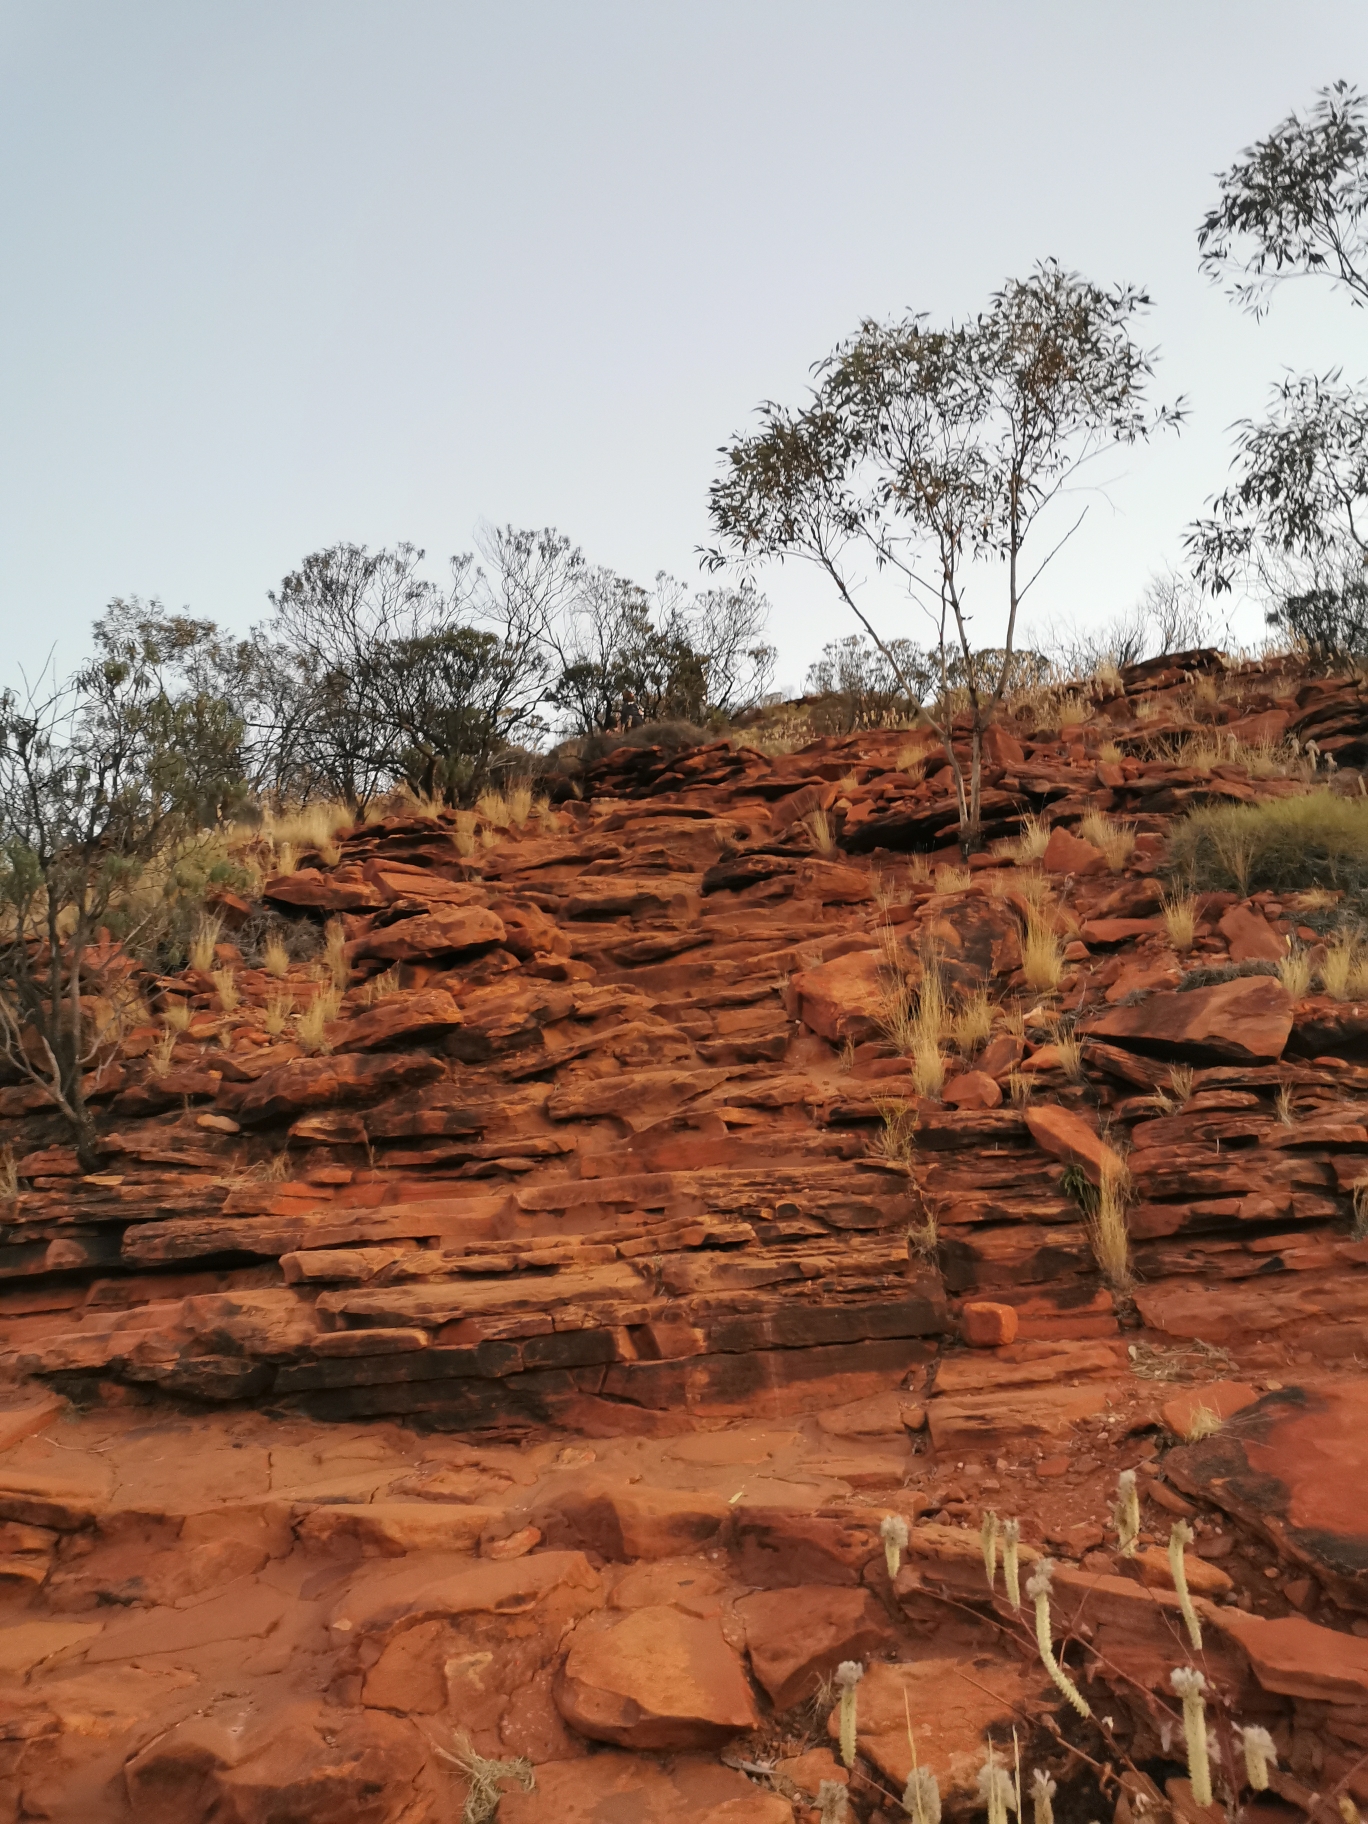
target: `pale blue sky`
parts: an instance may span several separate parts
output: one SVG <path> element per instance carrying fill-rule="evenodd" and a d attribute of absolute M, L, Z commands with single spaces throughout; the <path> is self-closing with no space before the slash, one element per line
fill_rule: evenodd
<path fill-rule="evenodd" d="M 646 580 L 661 566 L 694 580 L 716 450 L 762 397 L 799 398 L 811 363 L 867 314 L 972 312 L 1001 280 L 1049 254 L 1101 281 L 1136 280 L 1152 289 L 1162 394 L 1188 393 L 1194 413 L 1186 434 L 1110 464 L 1111 487 L 1040 589 L 1035 616 L 1101 620 L 1129 605 L 1226 471 L 1229 422 L 1255 409 L 1284 364 L 1368 372 L 1368 314 L 1306 287 L 1255 326 L 1197 276 L 1194 233 L 1219 167 L 1330 79 L 1368 80 L 1368 11 L 1359 0 L 1150 0 L 1150 4 L 743 0 L 635 1 L 277 0 L 32 0 L 0 6 L 0 584 L 6 636 L 4 670 L 79 659 L 89 623 L 109 596 L 139 592 L 243 628 L 265 611 L 265 592 L 305 553 L 335 539 L 423 544 L 438 568 L 483 519 L 562 526 L 596 559 Z M 814 579 L 778 570 L 767 577 L 782 679 L 791 683 L 845 620 Z M 918 633 L 885 604 L 887 631 Z"/>

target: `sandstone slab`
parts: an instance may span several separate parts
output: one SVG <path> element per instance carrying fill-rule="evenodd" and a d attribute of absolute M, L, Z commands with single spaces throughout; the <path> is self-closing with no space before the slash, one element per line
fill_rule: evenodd
<path fill-rule="evenodd" d="M 1156 993 L 1132 1005 L 1120 1006 L 1086 1024 L 1091 1036 L 1153 1055 L 1205 1063 L 1258 1064 L 1279 1059 L 1293 1027 L 1293 1002 L 1276 978 L 1252 975 L 1181 993 Z"/>
<path fill-rule="evenodd" d="M 794 1812 L 788 1801 L 750 1783 L 742 1773 L 721 1765 L 713 1758 L 682 1756 L 661 1759 L 612 1752 L 538 1766 L 533 1792 L 510 1791 L 500 1804 L 500 1824 L 722 1824 L 793 1824 Z"/>
<path fill-rule="evenodd" d="M 759 1715 L 740 1662 L 716 1621 L 688 1616 L 673 1607 L 646 1607 L 576 1629 L 556 1689 L 556 1703 L 567 1723 L 584 1736 L 624 1747 L 649 1750 L 715 1747 L 758 1723 Z"/>
<path fill-rule="evenodd" d="M 754 1674 L 780 1712 L 810 1696 L 842 1660 L 864 1660 L 892 1646 L 894 1637 L 885 1612 L 869 1590 L 817 1584 L 756 1593 L 741 1599 L 737 1606 L 745 1626 L 747 1648 Z"/>

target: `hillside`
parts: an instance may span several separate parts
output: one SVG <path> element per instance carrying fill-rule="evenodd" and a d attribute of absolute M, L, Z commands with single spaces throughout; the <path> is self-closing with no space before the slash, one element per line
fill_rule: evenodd
<path fill-rule="evenodd" d="M 962 862 L 948 758 L 928 730 L 869 730 L 773 755 L 725 741 L 675 754 L 642 745 L 607 754 L 539 817 L 397 815 L 343 829 L 248 897 L 218 890 L 210 965 L 154 978 L 110 943 L 98 992 L 142 1009 L 91 1082 L 103 1169 L 84 1176 L 57 1115 L 21 1081 L 0 1089 L 15 1191 L 0 1215 L 0 1819 L 394 1823 L 493 1815 L 452 1755 L 528 1760 L 533 1789 L 508 1775 L 501 1824 L 813 1824 L 822 1781 L 849 1782 L 849 1817 L 893 1820 L 913 1764 L 934 1771 L 948 1816 L 976 1810 L 987 1744 L 1056 1780 L 1055 1817 L 1197 1820 L 1170 1671 L 1190 1658 L 1167 1548 L 1181 1519 L 1210 1718 L 1233 1766 L 1232 1724 L 1269 1729 L 1279 1760 L 1253 1817 L 1335 1816 L 1342 1793 L 1368 1803 L 1368 1192 L 1368 981 L 1353 940 L 1368 868 L 1342 855 L 1307 873 L 1289 820 L 1275 886 L 1237 844 L 1188 884 L 1173 873 L 1182 819 L 1206 807 L 1365 803 L 1368 685 L 1192 652 L 1133 667 L 1085 696 L 1026 700 L 990 734 L 983 803 L 989 849 Z M 1019 1522 L 1022 1585 L 1038 1556 L 1053 1559 L 1052 1638 L 1090 1717 L 1051 1682 L 1001 1568 L 1005 1522 Z M 839 1764 L 836 1665 L 861 1662 L 855 1769 Z M 1124 1553 L 1113 1515 L 1120 1472 L 1137 1472 L 1141 1531 Z"/>

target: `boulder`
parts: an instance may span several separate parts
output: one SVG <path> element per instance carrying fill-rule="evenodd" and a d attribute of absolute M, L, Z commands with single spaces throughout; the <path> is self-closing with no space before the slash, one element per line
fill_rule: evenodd
<path fill-rule="evenodd" d="M 813 1032 L 835 1044 L 867 1041 L 879 1036 L 888 1005 L 886 974 L 879 949 L 856 951 L 790 976 L 789 993 L 796 997 L 796 1016 Z"/>
<path fill-rule="evenodd" d="M 745 1626 L 747 1647 L 753 1672 L 780 1712 L 810 1696 L 843 1660 L 864 1660 L 891 1647 L 895 1638 L 883 1608 L 869 1590 L 828 1585 L 818 1585 L 757 1592 L 740 1600 L 736 1606 Z"/>
<path fill-rule="evenodd" d="M 1217 929 L 1228 940 L 1231 962 L 1240 963 L 1252 960 L 1279 961 L 1286 953 L 1286 941 L 1270 927 L 1261 912 L 1247 904 L 1238 904 L 1229 908 L 1220 919 Z"/>
<path fill-rule="evenodd" d="M 1243 977 L 1186 992 L 1156 993 L 1130 1006 L 1121 1006 L 1087 1023 L 1085 1030 L 1091 1035 L 1147 1054 L 1201 1063 L 1225 1062 L 1246 1064 L 1271 1062 L 1281 1057 L 1293 1024 L 1293 1002 L 1277 978 L 1263 976 Z"/>
<path fill-rule="evenodd" d="M 1057 1105 L 1029 1106 L 1025 1112 L 1026 1123 L 1033 1139 L 1041 1149 L 1066 1163 L 1079 1166 L 1093 1184 L 1100 1184 L 1104 1175 L 1120 1176 L 1124 1171 L 1124 1164 L 1119 1155 L 1104 1141 L 1080 1114 Z"/>
<path fill-rule="evenodd" d="M 423 1053 L 389 1054 L 352 1054 L 296 1059 L 271 1069 L 253 1083 L 226 1085 L 218 1091 L 217 1106 L 244 1125 L 265 1121 L 291 1119 L 311 1109 L 375 1100 L 399 1090 L 416 1087 L 443 1074 L 443 1064 Z"/>
<path fill-rule="evenodd" d="M 997 1347 L 1011 1344 L 1016 1338 L 1019 1320 L 1016 1310 L 1011 1306 L 981 1301 L 969 1301 L 962 1306 L 960 1327 L 962 1340 L 971 1347 Z"/>
<path fill-rule="evenodd" d="M 947 1084 L 942 1092 L 942 1101 L 951 1107 L 978 1109 L 996 1108 L 1002 1104 L 1002 1090 L 992 1076 L 981 1070 L 973 1069 L 962 1073 Z"/>
<path fill-rule="evenodd" d="M 718 1747 L 738 1732 L 758 1726 L 759 1715 L 739 1659 L 726 1640 L 718 1620 L 689 1617 L 673 1607 L 644 1607 L 576 1628 L 556 1690 L 556 1703 L 566 1722 L 583 1736 L 628 1748 L 648 1750 Z"/>
<path fill-rule="evenodd" d="M 379 1050 L 408 1040 L 439 1036 L 462 1024 L 462 1015 L 453 997 L 444 989 L 430 989 L 387 996 L 353 1019 L 337 1022 L 329 1030 L 329 1039 L 335 1053 Z"/>
<path fill-rule="evenodd" d="M 391 962 L 418 962 L 502 943 L 507 935 L 503 922 L 495 913 L 479 906 L 444 907 L 371 930 L 348 947 L 352 958 L 368 958 Z"/>
<path fill-rule="evenodd" d="M 1359 1713 L 1368 1701 L 1368 1640 L 1316 1625 L 1300 1616 L 1266 1619 L 1242 1614 L 1239 1610 L 1221 1610 L 1217 1624 L 1243 1646 L 1259 1684 L 1268 1692 L 1331 1705 L 1352 1705 Z"/>
<path fill-rule="evenodd" d="M 1051 872 L 1088 876 L 1107 872 L 1109 865 L 1103 852 L 1093 844 L 1077 837 L 1061 826 L 1056 826 L 1052 831 L 1042 857 L 1042 868 Z"/>

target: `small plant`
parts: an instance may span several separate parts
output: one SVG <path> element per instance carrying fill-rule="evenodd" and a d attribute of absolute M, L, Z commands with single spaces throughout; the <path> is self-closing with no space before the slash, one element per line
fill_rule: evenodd
<path fill-rule="evenodd" d="M 1030 1103 L 1035 1086 L 1033 1078 L 1022 1073 L 1013 1071 L 1008 1075 L 1008 1089 L 1012 1105 L 1019 1110 L 1026 1108 Z"/>
<path fill-rule="evenodd" d="M 487 851 L 499 845 L 500 837 L 497 828 L 486 826 L 480 830 L 480 846 Z"/>
<path fill-rule="evenodd" d="M 1171 1686 L 1183 1703 L 1183 1728 L 1194 1803 L 1199 1807 L 1210 1806 L 1213 1802 L 1204 1700 L 1205 1679 L 1202 1673 L 1192 1668 L 1177 1668 L 1171 1674 Z"/>
<path fill-rule="evenodd" d="M 1033 1824 L 1054 1824 L 1053 1799 L 1057 1790 L 1056 1782 L 1047 1775 L 1043 1769 L 1037 1767 L 1034 1771 L 1032 1780 Z"/>
<path fill-rule="evenodd" d="M 1132 1468 L 1119 1473 L 1117 1499 L 1112 1513 L 1118 1536 L 1118 1547 L 1121 1557 L 1134 1557 L 1141 1529 L 1141 1514 L 1136 1472 Z"/>
<path fill-rule="evenodd" d="M 987 1811 L 987 1824 L 1007 1824 L 1007 1811 L 1016 1809 L 1016 1798 L 1012 1780 L 1005 1768 L 998 1765 L 994 1748 L 990 1740 L 987 1759 L 979 1773 L 979 1796 Z"/>
<path fill-rule="evenodd" d="M 1031 813 L 1023 817 L 1017 835 L 1013 838 L 1005 839 L 1000 845 L 1000 851 L 1011 856 L 1020 866 L 1041 860 L 1048 843 L 1051 832 L 1048 824 L 1041 818 Z"/>
<path fill-rule="evenodd" d="M 920 1226 L 910 1225 L 906 1233 L 909 1255 L 927 1261 L 935 1260 L 939 1239 L 937 1218 L 928 1209 Z"/>
<path fill-rule="evenodd" d="M 804 821 L 810 833 L 815 851 L 825 857 L 830 857 L 838 853 L 838 846 L 832 821 L 824 810 L 819 809 L 813 811 Z"/>
<path fill-rule="evenodd" d="M 1098 760 L 1105 764 L 1118 764 L 1125 758 L 1121 749 L 1115 741 L 1108 741 L 1101 744 L 1098 750 Z"/>
<path fill-rule="evenodd" d="M 1192 1410 L 1184 1430 L 1184 1442 L 1195 1443 L 1218 1433 L 1222 1428 L 1222 1422 L 1218 1414 L 1206 1405 L 1199 1402 Z"/>
<path fill-rule="evenodd" d="M 516 1780 L 527 1793 L 535 1790 L 535 1776 L 531 1762 L 521 1757 L 504 1760 L 492 1759 L 477 1754 L 468 1736 L 456 1735 L 453 1753 L 437 1747 L 436 1752 L 441 1758 L 459 1769 L 466 1779 L 468 1787 L 461 1824 L 489 1824 L 497 1814 L 505 1783 Z"/>
<path fill-rule="evenodd" d="M 1186 1579 L 1185 1547 L 1193 1542 L 1194 1534 L 1185 1521 L 1178 1520 L 1171 1529 L 1168 1553 L 1171 1577 L 1179 1599 L 1181 1612 L 1194 1651 L 1201 1652 L 1203 1643 L 1201 1626 L 1192 1603 Z"/>
<path fill-rule="evenodd" d="M 213 978 L 217 995 L 221 1009 L 226 1013 L 231 1013 L 239 1004 L 241 998 L 233 969 L 229 966 L 213 971 Z"/>
<path fill-rule="evenodd" d="M 840 1691 L 839 1706 L 839 1743 L 843 1764 L 849 1769 L 854 1765 L 857 1749 L 857 1707 L 856 1688 L 865 1673 L 862 1662 L 844 1661 L 838 1665 L 835 1675 L 835 1682 Z"/>
<path fill-rule="evenodd" d="M 916 1820 L 916 1824 L 941 1824 L 942 1804 L 938 1782 L 934 1773 L 929 1769 L 914 1766 L 906 1783 L 901 1802 L 906 1815 Z"/>
<path fill-rule="evenodd" d="M 1053 1042 L 1059 1055 L 1060 1066 L 1068 1080 L 1074 1083 L 1080 1083 L 1084 1081 L 1081 1041 L 1071 1032 L 1058 1031 Z"/>
<path fill-rule="evenodd" d="M 992 1031 L 993 1007 L 985 990 L 978 990 L 962 999 L 953 1016 L 952 1029 L 956 1046 L 964 1056 L 969 1056 L 987 1041 Z"/>
<path fill-rule="evenodd" d="M 203 916 L 188 947 L 189 965 L 201 974 L 207 974 L 213 969 L 216 948 L 222 932 L 222 920 L 218 916 Z"/>
<path fill-rule="evenodd" d="M 340 920 L 335 919 L 328 922 L 326 929 L 325 967 L 328 976 L 334 986 L 340 990 L 346 988 L 350 975 L 350 966 L 345 955 L 346 935 Z"/>
<path fill-rule="evenodd" d="M 335 989 L 321 989 L 295 1018 L 296 1037 L 307 1052 L 314 1053 L 328 1049 L 325 1029 L 337 1019 L 342 998 Z"/>
<path fill-rule="evenodd" d="M 1350 1237 L 1356 1241 L 1368 1239 L 1368 1179 L 1362 1179 L 1355 1183 L 1352 1190 L 1353 1224 Z"/>
<path fill-rule="evenodd" d="M 1342 798 L 1325 789 L 1303 795 L 1252 804 L 1209 806 L 1190 812 L 1172 827 L 1168 845 L 1169 866 L 1202 889 L 1236 889 L 1243 896 L 1258 890 L 1292 891 L 1316 888 L 1359 893 L 1368 882 L 1368 797 Z"/>
<path fill-rule="evenodd" d="M 1091 1246 L 1102 1278 L 1113 1291 L 1127 1292 L 1134 1283 L 1130 1262 L 1127 1212 L 1131 1189 L 1130 1173 L 1124 1168 L 1103 1171 L 1092 1209 L 1087 1218 Z"/>
<path fill-rule="evenodd" d="M 292 995 L 278 993 L 267 998 L 263 1012 L 263 1027 L 269 1036 L 278 1037 L 285 1032 L 293 1015 L 294 1003 Z"/>
<path fill-rule="evenodd" d="M 1102 852 L 1112 873 L 1121 872 L 1132 857 L 1135 847 L 1135 833 L 1133 827 L 1113 822 L 1099 811 L 1090 811 L 1080 821 L 1078 832 L 1081 838 L 1091 843 Z"/>
<path fill-rule="evenodd" d="M 19 1183 L 15 1153 L 12 1145 L 6 1144 L 0 1151 L 0 1202 L 14 1202 L 19 1195 Z"/>
<path fill-rule="evenodd" d="M 1038 912 L 1033 911 L 1028 914 L 1022 947 L 1022 969 L 1027 984 L 1038 993 L 1051 992 L 1058 987 L 1063 973 L 1063 944 L 1052 923 Z"/>
<path fill-rule="evenodd" d="M 521 828 L 526 824 L 532 813 L 533 803 L 533 794 L 530 787 L 524 784 L 509 788 L 506 798 L 510 825 Z"/>
<path fill-rule="evenodd" d="M 886 1566 L 890 1582 L 896 1579 L 901 1565 L 902 1553 L 906 1550 L 909 1540 L 909 1529 L 906 1521 L 901 1515 L 891 1514 L 885 1516 L 880 1525 L 880 1536 L 884 1547 Z"/>
<path fill-rule="evenodd" d="M 1349 998 L 1359 959 L 1357 933 L 1341 931 L 1328 948 L 1320 969 L 1320 980 L 1323 991 L 1338 1002 Z"/>
<path fill-rule="evenodd" d="M 507 827 L 510 820 L 510 809 L 508 800 L 503 794 L 491 788 L 481 792 L 476 801 L 476 808 L 480 817 L 488 824 L 499 827 Z"/>
<path fill-rule="evenodd" d="M 1003 1559 L 1004 1581 L 1008 1601 L 1014 1610 L 1019 1610 L 1021 1606 L 1019 1547 L 1020 1543 L 1020 1522 L 1014 1518 L 1006 1521 L 1003 1530 Z"/>
<path fill-rule="evenodd" d="M 966 890 L 972 883 L 972 873 L 968 869 L 946 864 L 937 867 L 935 871 L 935 889 L 938 894 L 945 895 L 956 893 Z"/>
<path fill-rule="evenodd" d="M 1284 1083 L 1280 1088 L 1275 1098 L 1274 1104 L 1276 1117 L 1281 1125 L 1290 1128 L 1295 1125 L 1294 1109 L 1290 1086 Z"/>
<path fill-rule="evenodd" d="M 266 941 L 262 948 L 262 966 L 266 973 L 276 978 L 282 978 L 287 975 L 290 965 L 290 959 L 288 949 L 279 935 L 273 934 Z"/>
<path fill-rule="evenodd" d="M 186 1032 L 192 1023 L 193 1011 L 188 1001 L 177 998 L 167 999 L 162 1015 L 165 1026 L 175 1034 Z"/>
<path fill-rule="evenodd" d="M 297 860 L 295 849 L 292 843 L 285 841 L 278 844 L 275 849 L 275 871 L 278 876 L 288 876 L 296 870 Z"/>
<path fill-rule="evenodd" d="M 995 1587 L 997 1563 L 998 1535 L 999 1527 L 997 1514 L 991 1510 L 985 1510 L 981 1525 L 980 1540 L 985 1569 L 990 1591 Z"/>
<path fill-rule="evenodd" d="M 1175 951 L 1182 953 L 1190 950 L 1195 939 L 1197 916 L 1197 902 L 1191 895 L 1182 895 L 1168 898 L 1164 901 L 1162 912 L 1168 942 Z"/>
<path fill-rule="evenodd" d="M 1177 1066 L 1170 1071 L 1168 1086 L 1168 1092 L 1177 1106 L 1181 1107 L 1192 1097 L 1196 1075 L 1192 1066 Z"/>
<path fill-rule="evenodd" d="M 463 858 L 467 858 L 474 854 L 476 849 L 475 814 L 470 812 L 457 812 L 455 818 L 454 827 L 451 833 L 453 842 L 458 854 Z"/>
<path fill-rule="evenodd" d="M 1278 962 L 1278 976 L 1284 988 L 1293 999 L 1301 999 L 1310 992 L 1313 970 L 1309 954 L 1301 947 L 1294 947 L 1289 938 L 1287 954 Z"/>
<path fill-rule="evenodd" d="M 838 1780 L 824 1780 L 819 1783 L 816 1795 L 819 1812 L 818 1824 L 844 1824 L 849 1815 L 847 1786 Z"/>
<path fill-rule="evenodd" d="M 159 1077 L 167 1075 L 171 1070 L 177 1038 L 177 1031 L 168 1025 L 160 1035 L 150 1054 L 150 1064 L 153 1074 Z"/>
<path fill-rule="evenodd" d="M 1037 1645 L 1045 1669 L 1052 1682 L 1078 1714 L 1087 1719 L 1092 1713 L 1088 1704 L 1054 1656 L 1049 1602 L 1054 1566 L 1051 1560 L 1042 1558 L 1037 1562 L 1035 1570 L 1027 1584 L 1026 1593 L 1034 1603 Z"/>
<path fill-rule="evenodd" d="M 1271 1734 L 1262 1726 L 1254 1725 L 1245 1727 L 1238 1731 L 1244 1756 L 1247 1782 L 1254 1791 L 1266 1791 L 1269 1786 L 1269 1767 L 1277 1765 L 1277 1750 Z"/>
<path fill-rule="evenodd" d="M 891 1162 L 900 1165 L 908 1165 L 913 1155 L 915 1134 L 917 1126 L 917 1110 L 905 1102 L 879 1103 L 878 1110 L 883 1125 L 875 1143 L 876 1150 Z"/>

